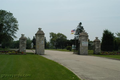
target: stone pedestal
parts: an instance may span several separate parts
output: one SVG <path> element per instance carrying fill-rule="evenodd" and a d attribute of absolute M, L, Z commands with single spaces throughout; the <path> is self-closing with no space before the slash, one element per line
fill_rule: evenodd
<path fill-rule="evenodd" d="M 44 33 L 41 29 L 40 27 L 38 31 L 35 35 L 36 35 L 36 54 L 43 55 L 44 53 Z"/>
<path fill-rule="evenodd" d="M 101 46 L 100 41 L 97 36 L 96 39 L 94 41 L 94 54 L 99 54 L 101 50 Z"/>
<path fill-rule="evenodd" d="M 88 53 L 88 32 L 87 34 L 84 30 L 81 34 L 80 32 L 79 39 L 80 44 L 79 53 L 81 55 L 87 55 Z"/>
<path fill-rule="evenodd" d="M 21 38 L 19 38 L 19 51 L 24 53 L 25 55 L 26 51 L 26 38 L 23 33 L 22 35 L 21 33 Z"/>

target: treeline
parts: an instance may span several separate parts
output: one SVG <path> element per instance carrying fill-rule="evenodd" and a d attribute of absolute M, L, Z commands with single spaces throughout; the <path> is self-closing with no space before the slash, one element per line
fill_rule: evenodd
<path fill-rule="evenodd" d="M 118 51 L 120 48 L 120 33 L 116 33 L 117 36 L 114 36 L 114 32 L 113 34 L 112 32 L 108 30 L 104 30 L 102 39 L 101 48 L 102 51 Z"/>
<path fill-rule="evenodd" d="M 75 42 L 71 39 L 72 40 L 67 40 L 67 38 L 64 34 L 60 33 L 55 33 L 51 32 L 50 35 L 50 42 L 46 42 L 46 48 L 50 48 L 59 49 L 64 49 L 68 46 L 70 46 Z"/>
<path fill-rule="evenodd" d="M 50 35 L 50 41 L 47 41 L 45 36 L 45 41 L 44 39 L 45 43 L 45 49 L 66 49 L 67 47 L 71 48 L 69 50 L 71 49 L 72 44 L 75 44 L 75 40 L 74 39 L 68 40 L 66 36 L 65 35 L 61 33 L 56 33 L 58 34 L 51 32 Z M 4 44 L 1 46 L 12 48 L 19 48 L 19 40 L 15 41 L 8 42 L 8 45 L 6 41 L 6 44 Z M 28 37 L 26 43 L 26 47 L 27 49 L 31 49 L 31 43 L 33 43 L 33 48 L 35 49 L 36 42 L 36 38 L 34 36 L 32 40 Z"/>
<path fill-rule="evenodd" d="M 73 39 L 69 40 L 67 38 L 64 34 L 60 33 L 55 33 L 51 32 L 50 35 L 50 41 L 47 41 L 45 37 L 45 49 L 67 49 L 71 50 L 72 44 L 73 44 L 75 45 L 76 43 L 76 47 L 78 50 L 79 46 L 78 40 Z M 117 36 L 114 36 L 114 33 L 113 33 L 108 30 L 105 30 L 104 29 L 102 38 L 101 43 L 101 50 L 104 51 L 118 51 L 120 48 L 120 33 L 116 33 Z M 9 42 L 11 41 L 5 42 L 3 45 L 2 43 L 2 48 L 19 48 L 19 40 L 15 41 L 13 41 Z M 31 43 L 35 44 L 34 45 L 33 47 L 35 50 L 36 40 L 34 36 L 32 40 L 31 40 L 28 36 L 26 43 L 26 47 L 27 49 L 31 49 Z M 93 50 L 94 48 L 94 41 L 92 41 L 88 40 L 88 48 L 89 50 Z"/>
<path fill-rule="evenodd" d="M 76 43 L 76 47 L 78 50 L 79 46 L 78 40 L 73 39 L 69 40 L 67 38 L 64 34 L 60 33 L 55 33 L 51 32 L 50 35 L 50 41 L 47 41 L 45 37 L 45 49 L 67 49 L 71 50 L 72 44 L 73 44 L 75 45 Z M 102 38 L 101 43 L 101 50 L 104 51 L 118 51 L 120 48 L 120 33 L 116 33 L 117 36 L 114 36 L 114 33 L 113 33 L 108 30 L 105 30 L 104 29 Z M 16 41 L 6 42 L 3 44 L 2 45 L 3 48 L 7 47 L 8 49 L 8 47 L 11 48 L 19 48 L 19 40 Z M 31 49 L 31 43 L 35 44 L 34 45 L 33 47 L 35 50 L 36 41 L 35 37 L 33 37 L 32 41 L 28 36 L 26 43 L 26 47 L 27 49 Z M 94 48 L 94 42 L 89 40 L 88 41 L 88 48 L 89 50 L 93 50 Z"/>
<path fill-rule="evenodd" d="M 18 49 L 19 47 L 19 40 L 15 41 L 11 41 L 9 44 L 11 45 L 6 45 L 2 44 L 6 47 L 9 48 L 14 48 Z M 31 47 L 32 40 L 28 37 L 26 41 L 26 48 L 28 49 L 32 48 Z"/>

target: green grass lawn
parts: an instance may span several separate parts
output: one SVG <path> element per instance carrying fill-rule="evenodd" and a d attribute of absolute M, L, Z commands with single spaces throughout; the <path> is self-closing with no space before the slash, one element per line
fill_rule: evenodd
<path fill-rule="evenodd" d="M 108 58 L 116 59 L 120 60 L 120 55 L 93 55 L 95 56 Z"/>
<path fill-rule="evenodd" d="M 30 53 L 26 55 L 0 55 L 0 80 L 80 80 L 79 78 L 66 68 L 63 66 L 55 62 L 38 55 L 35 55 L 31 53 L 30 55 Z"/>
<path fill-rule="evenodd" d="M 93 54 L 93 50 L 89 50 L 88 53 L 90 55 L 94 56 L 103 57 L 115 59 L 119 59 L 120 61 L 120 55 L 95 55 Z"/>

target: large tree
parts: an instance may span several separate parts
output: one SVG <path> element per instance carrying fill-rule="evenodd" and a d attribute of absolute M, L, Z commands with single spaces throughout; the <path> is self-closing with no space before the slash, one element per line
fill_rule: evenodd
<path fill-rule="evenodd" d="M 56 42 L 56 47 L 61 48 L 62 48 L 62 49 L 66 47 L 66 44 L 67 38 L 64 34 L 60 33 L 57 34 L 57 40 L 56 38 L 57 44 Z"/>
<path fill-rule="evenodd" d="M 50 34 L 50 41 L 51 45 L 55 47 L 56 45 L 57 34 L 52 32 Z"/>
<path fill-rule="evenodd" d="M 117 37 L 115 38 L 116 42 L 118 48 L 120 49 L 120 32 L 116 33 Z"/>
<path fill-rule="evenodd" d="M 102 51 L 113 51 L 114 49 L 114 34 L 108 30 L 104 30 L 103 34 L 101 47 Z"/>
<path fill-rule="evenodd" d="M 50 35 L 50 42 L 56 49 L 59 48 L 65 48 L 66 47 L 65 43 L 66 45 L 67 38 L 64 34 L 60 33 L 56 33 L 58 34 L 51 32 Z"/>
<path fill-rule="evenodd" d="M 15 18 L 11 12 L 8 12 L 4 10 L 0 10 L 0 43 L 4 43 L 3 42 L 14 40 L 12 39 L 17 37 L 15 35 L 18 29 L 18 22 L 16 18 Z"/>

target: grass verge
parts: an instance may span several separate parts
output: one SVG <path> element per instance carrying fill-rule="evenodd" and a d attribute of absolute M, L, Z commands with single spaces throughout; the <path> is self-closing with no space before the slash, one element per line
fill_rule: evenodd
<path fill-rule="evenodd" d="M 120 55 L 97 55 L 93 54 L 93 50 L 89 50 L 88 53 L 90 55 L 100 57 L 110 58 L 115 59 L 119 59 L 120 61 Z M 114 52 L 113 51 L 113 53 L 114 53 Z"/>
<path fill-rule="evenodd" d="M 63 66 L 55 62 L 38 55 L 34 55 L 33 53 L 29 53 L 26 55 L 0 55 L 0 80 L 81 80 L 78 77 L 66 68 Z"/>
<path fill-rule="evenodd" d="M 116 59 L 120 60 L 120 55 L 92 55 L 94 56 L 103 57 L 107 58 Z"/>

